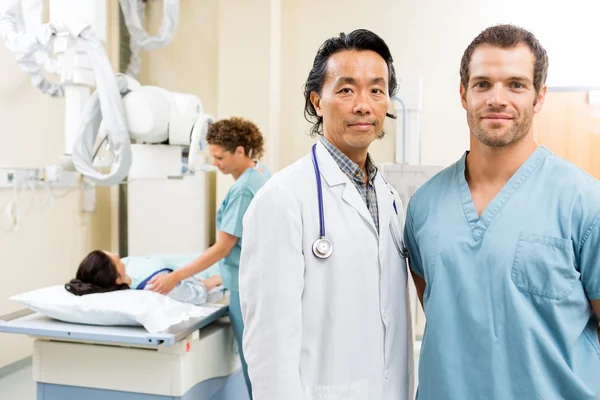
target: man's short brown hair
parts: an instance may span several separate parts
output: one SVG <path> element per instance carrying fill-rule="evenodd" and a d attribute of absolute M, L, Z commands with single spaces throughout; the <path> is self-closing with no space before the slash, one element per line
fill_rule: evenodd
<path fill-rule="evenodd" d="M 534 86 L 537 94 L 545 83 L 547 76 L 549 63 L 547 53 L 533 34 L 525 29 L 508 24 L 490 27 L 481 32 L 471 43 L 464 52 L 461 62 L 460 70 L 461 84 L 467 90 L 470 77 L 470 64 L 473 53 L 480 45 L 489 45 L 507 49 L 511 49 L 522 43 L 528 46 L 534 56 Z"/>

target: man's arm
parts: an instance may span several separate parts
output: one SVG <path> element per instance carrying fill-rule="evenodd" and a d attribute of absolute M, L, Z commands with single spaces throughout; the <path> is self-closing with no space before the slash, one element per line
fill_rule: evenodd
<path fill-rule="evenodd" d="M 426 284 L 425 280 L 411 270 L 411 272 L 416 289 L 417 294 L 421 304 L 423 308 L 424 307 L 423 300 L 423 296 L 426 288 Z"/>
<path fill-rule="evenodd" d="M 426 282 L 424 278 L 424 274 L 421 257 L 416 239 L 414 233 L 414 222 L 413 220 L 411 203 L 409 202 L 403 238 L 407 253 L 408 253 L 408 262 L 418 296 L 422 306 L 424 308 L 423 298 L 426 287 Z"/>
<path fill-rule="evenodd" d="M 596 317 L 600 320 L 600 259 L 598 256 L 598 250 L 600 247 L 600 216 L 597 216 L 591 223 L 585 232 L 583 233 L 579 251 L 580 278 L 591 304 Z M 600 341 L 600 328 L 598 333 Z"/>
<path fill-rule="evenodd" d="M 303 400 L 305 396 L 299 370 L 302 333 L 302 306 L 301 299 L 304 286 L 304 257 L 302 251 L 302 220 L 300 207 L 291 194 L 284 189 L 275 186 L 266 188 L 255 197 L 244 218 L 239 280 L 241 306 L 244 324 L 243 348 L 255 399 L 266 400 Z"/>
<path fill-rule="evenodd" d="M 593 300 L 592 299 L 591 304 L 595 313 L 595 314 L 599 321 L 600 319 L 600 300 Z M 598 334 L 599 340 L 600 342 L 600 325 L 598 329 Z"/>

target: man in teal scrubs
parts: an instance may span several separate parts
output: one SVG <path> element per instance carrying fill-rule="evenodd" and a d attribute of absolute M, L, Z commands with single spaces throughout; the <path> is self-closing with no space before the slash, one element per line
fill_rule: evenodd
<path fill-rule="evenodd" d="M 600 311 L 600 183 L 583 171 L 553 154 L 534 140 L 532 126 L 534 115 L 541 110 L 545 96 L 548 59 L 544 49 L 530 32 L 510 25 L 487 28 L 467 48 L 462 58 L 460 94 L 470 130 L 470 149 L 458 162 L 441 172 L 420 188 L 409 203 L 405 228 L 405 240 L 415 281 L 427 320 L 420 358 L 418 400 L 552 400 L 556 399 L 595 400 L 600 392 L 600 342 L 598 330 Z"/>

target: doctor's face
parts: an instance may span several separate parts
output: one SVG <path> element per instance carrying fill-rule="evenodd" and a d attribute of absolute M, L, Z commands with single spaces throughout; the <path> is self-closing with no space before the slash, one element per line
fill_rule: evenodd
<path fill-rule="evenodd" d="M 505 147 L 517 142 L 532 132 L 532 126 L 534 114 L 541 110 L 546 91 L 545 85 L 537 94 L 534 85 L 534 55 L 525 44 L 520 44 L 515 47 L 506 49 L 489 45 L 482 45 L 475 50 L 471 59 L 469 83 L 467 89 L 461 85 L 460 91 L 463 108 L 467 111 L 468 123 L 472 137 L 484 145 L 491 147 Z"/>
<path fill-rule="evenodd" d="M 388 92 L 388 68 L 384 59 L 374 51 L 368 51 L 345 50 L 332 55 L 327 62 L 327 73 L 321 93 L 311 92 L 311 101 L 318 115 L 323 118 L 323 135 L 341 151 L 352 158 L 351 154 L 361 153 L 367 150 L 369 145 L 379 136 L 382 131 L 390 100 Z"/>

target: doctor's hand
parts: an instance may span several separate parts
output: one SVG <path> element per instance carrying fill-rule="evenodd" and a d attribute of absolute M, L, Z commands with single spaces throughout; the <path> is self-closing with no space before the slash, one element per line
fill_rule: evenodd
<path fill-rule="evenodd" d="M 176 276 L 172 273 L 167 273 L 169 274 L 164 274 L 153 277 L 148 283 L 148 290 L 150 290 L 165 295 L 175 288 L 179 281 Z"/>

